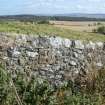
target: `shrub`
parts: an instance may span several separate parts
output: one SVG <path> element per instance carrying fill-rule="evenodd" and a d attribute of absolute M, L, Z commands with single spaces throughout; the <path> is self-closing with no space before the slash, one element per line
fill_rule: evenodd
<path fill-rule="evenodd" d="M 92 32 L 95 33 L 97 32 L 97 29 L 93 29 Z"/>
<path fill-rule="evenodd" d="M 105 34 L 105 26 L 102 26 L 98 28 L 97 31 L 98 33 Z"/>
<path fill-rule="evenodd" d="M 94 83 L 95 88 L 94 89 L 92 93 L 89 91 L 90 89 L 89 87 L 88 85 L 87 88 L 89 88 L 89 89 L 85 89 L 81 88 L 82 89 L 78 91 L 77 90 L 76 84 L 70 81 L 67 82 L 67 83 L 60 87 L 55 87 L 49 84 L 49 82 L 40 78 L 35 78 L 34 76 L 30 76 L 30 77 L 24 72 L 22 72 L 18 71 L 18 72 L 14 78 L 4 69 L 1 66 L 0 69 L 0 105 L 104 105 L 105 103 L 105 72 L 104 70 L 100 70 L 97 76 L 95 76 L 95 79 L 93 75 L 95 74 L 92 74 L 91 79 L 90 77 L 90 73 L 89 76 L 87 75 L 90 79 L 89 82 L 90 80 L 92 81 L 88 83 L 87 81 L 86 84 L 87 85 L 90 83 Z M 84 92 L 82 90 L 86 90 Z M 93 81 L 95 81 L 95 82 L 91 82 Z"/>
<path fill-rule="evenodd" d="M 97 25 L 102 25 L 102 23 L 100 22 L 98 22 Z"/>
<path fill-rule="evenodd" d="M 14 100 L 15 98 L 14 93 L 12 89 L 10 80 L 9 76 L 4 69 L 0 66 L 0 105 L 15 105 L 15 101 Z"/>
<path fill-rule="evenodd" d="M 45 20 L 40 20 L 42 21 L 38 21 L 37 24 L 49 24 L 49 21 Z"/>

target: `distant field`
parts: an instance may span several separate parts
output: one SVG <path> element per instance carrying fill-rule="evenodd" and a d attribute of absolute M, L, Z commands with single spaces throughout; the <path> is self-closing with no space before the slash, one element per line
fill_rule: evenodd
<path fill-rule="evenodd" d="M 79 31 L 82 32 L 80 31 L 85 32 L 92 32 L 92 30 L 98 28 L 100 26 L 105 25 L 105 22 L 89 21 L 50 21 L 50 23 L 57 27 L 68 29 L 70 29 L 74 31 Z"/>
<path fill-rule="evenodd" d="M 2 21 L 4 22 L 0 22 L 0 32 L 5 32 L 14 33 L 23 34 L 27 34 L 31 35 L 29 34 L 40 35 L 54 35 L 63 37 L 73 39 L 85 40 L 100 41 L 105 41 L 105 35 L 93 33 L 84 32 L 80 31 L 80 32 L 78 31 L 66 28 L 61 28 L 65 25 L 57 25 L 60 27 L 55 27 L 55 25 L 43 24 L 39 24 L 27 22 L 9 21 L 5 22 L 7 21 Z M 63 22 L 69 25 L 70 23 Z M 78 28 L 80 24 L 78 22 Z M 87 23 L 83 23 L 83 25 L 85 24 Z M 76 21 L 75 24 L 77 24 Z"/>

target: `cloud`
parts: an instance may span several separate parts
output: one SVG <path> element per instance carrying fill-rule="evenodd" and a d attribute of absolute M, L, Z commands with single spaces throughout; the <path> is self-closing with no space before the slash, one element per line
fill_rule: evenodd
<path fill-rule="evenodd" d="M 89 2 L 99 2 L 103 0 L 101 0 L 86 0 Z"/>
<path fill-rule="evenodd" d="M 43 13 L 69 13 L 78 12 L 82 13 L 86 12 L 91 13 L 97 13 L 95 12 L 104 13 L 105 11 L 105 5 L 104 0 L 9 0 L 11 1 L 7 0 L 0 0 L 0 14 L 12 14 L 16 13 L 21 14 L 28 13 L 32 14 L 41 13 L 45 14 Z"/>
<path fill-rule="evenodd" d="M 79 9 L 83 9 L 84 7 L 81 5 L 77 5 L 78 10 Z"/>

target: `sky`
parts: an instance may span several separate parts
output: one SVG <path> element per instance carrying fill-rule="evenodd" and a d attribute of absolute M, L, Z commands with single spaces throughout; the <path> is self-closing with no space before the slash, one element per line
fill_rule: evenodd
<path fill-rule="evenodd" d="M 105 13 L 105 0 L 0 0 L 0 15 L 7 15 L 24 14 L 63 14 L 68 13 L 66 14 L 75 13 Z"/>

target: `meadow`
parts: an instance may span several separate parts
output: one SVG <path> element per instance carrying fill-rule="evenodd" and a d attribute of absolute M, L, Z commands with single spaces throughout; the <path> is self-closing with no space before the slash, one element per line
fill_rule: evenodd
<path fill-rule="evenodd" d="M 0 21 L 0 32 L 7 32 L 13 34 L 11 33 L 25 34 L 32 35 L 30 34 L 39 35 L 52 35 L 59 36 L 71 39 L 81 40 L 85 40 L 100 41 L 105 41 L 105 35 L 100 34 L 96 33 L 94 33 L 87 31 L 78 31 L 77 28 L 80 30 L 83 30 L 84 28 L 88 29 L 87 27 L 87 23 L 89 26 L 89 23 L 85 22 L 84 23 L 80 22 L 63 22 L 67 24 L 68 24 L 67 26 L 63 24 L 60 23 L 60 25 L 52 24 L 38 24 L 35 22 L 28 22 L 12 21 Z M 83 24 L 84 26 L 77 25 L 71 26 L 69 26 L 69 24 Z M 70 28 L 70 27 L 74 27 L 75 28 Z M 89 27 L 92 28 L 92 26 Z M 82 27 L 83 29 L 80 28 Z"/>
<path fill-rule="evenodd" d="M 85 32 L 92 32 L 94 28 L 95 29 L 96 29 L 101 26 L 105 25 L 105 22 L 103 21 L 104 22 L 100 21 L 50 21 L 50 23 L 57 27 L 60 27 L 66 29 L 70 29 L 74 31 Z"/>

